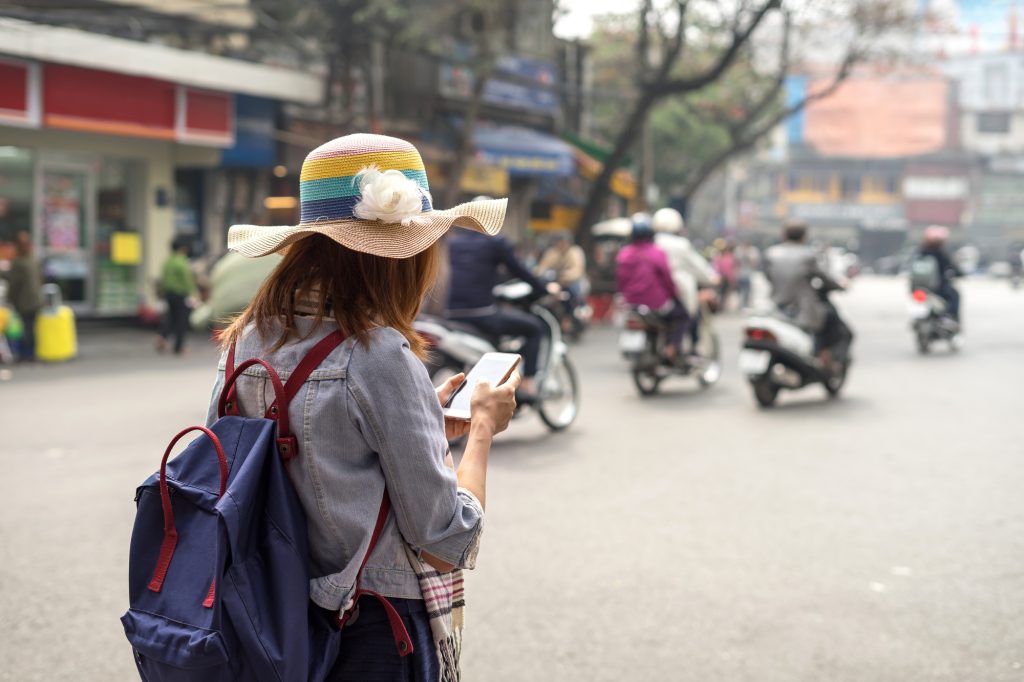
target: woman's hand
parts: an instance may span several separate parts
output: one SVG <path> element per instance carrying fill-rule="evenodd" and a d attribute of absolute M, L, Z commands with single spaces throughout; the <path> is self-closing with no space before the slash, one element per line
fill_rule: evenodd
<path fill-rule="evenodd" d="M 516 370 L 507 381 L 496 387 L 491 386 L 486 380 L 479 381 L 474 388 L 471 400 L 471 425 L 487 429 L 492 436 L 506 430 L 516 408 L 515 392 L 522 380 L 520 373 Z"/>
<path fill-rule="evenodd" d="M 460 373 L 451 377 L 444 383 L 436 389 L 437 396 L 442 407 L 446 404 L 453 394 L 465 380 L 465 373 Z M 451 419 L 446 417 L 444 421 L 445 423 L 445 435 L 448 440 L 452 440 L 464 436 L 469 430 L 470 422 L 465 420 L 459 420 Z"/>

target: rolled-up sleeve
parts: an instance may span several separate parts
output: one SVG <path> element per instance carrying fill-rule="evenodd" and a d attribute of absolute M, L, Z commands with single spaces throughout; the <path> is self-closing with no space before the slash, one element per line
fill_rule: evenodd
<path fill-rule="evenodd" d="M 478 500 L 467 490 L 458 488 L 455 472 L 445 462 L 447 450 L 442 412 L 425 367 L 411 351 L 404 337 L 393 329 L 376 330 L 370 349 L 360 347 L 354 352 L 348 384 L 355 406 L 354 415 L 368 443 L 378 454 L 399 529 L 406 540 L 417 551 L 425 551 L 456 567 L 470 568 L 474 566 L 483 524 L 483 510 Z"/>

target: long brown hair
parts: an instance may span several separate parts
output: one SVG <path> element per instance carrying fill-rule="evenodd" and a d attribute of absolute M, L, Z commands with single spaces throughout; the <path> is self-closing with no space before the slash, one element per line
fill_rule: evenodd
<path fill-rule="evenodd" d="M 298 334 L 295 319 L 299 302 L 303 302 L 318 325 L 331 317 L 343 332 L 356 337 L 364 346 L 368 341 L 368 333 L 375 325 L 395 328 L 406 337 L 413 352 L 421 358 L 426 356 L 426 344 L 411 327 L 423 300 L 434 284 L 439 262 L 437 244 L 410 258 L 398 259 L 376 256 L 351 250 L 323 235 L 313 234 L 292 244 L 280 263 L 263 284 L 245 311 L 228 326 L 221 338 L 225 348 L 238 340 L 243 330 L 252 322 L 262 336 L 267 337 L 282 322 L 283 329 L 272 350 L 278 349 Z"/>

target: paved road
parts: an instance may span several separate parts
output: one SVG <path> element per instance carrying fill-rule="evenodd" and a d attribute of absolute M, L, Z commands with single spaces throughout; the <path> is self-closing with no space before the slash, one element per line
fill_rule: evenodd
<path fill-rule="evenodd" d="M 1024 375 L 1024 292 L 1011 293 L 1005 283 L 977 281 L 965 287 L 969 346 L 959 355 L 916 356 L 904 317 L 904 285 L 896 280 L 864 278 L 839 302 L 857 330 L 857 364 L 843 400 L 826 402 L 817 388 L 785 396 L 777 410 L 759 411 L 735 370 L 738 318 L 721 320 L 728 372 L 717 387 L 702 393 L 684 380 L 667 383 L 665 396 L 640 400 L 615 354 L 613 332 L 597 329 L 574 353 L 583 376 L 584 412 L 571 432 L 550 437 L 530 415 L 497 443 L 490 466 L 488 524 L 479 568 L 470 578 L 464 665 L 467 680 L 672 680 L 702 682 L 998 681 L 1024 679 L 1024 451 L 1020 426 Z M 3 435 L 0 447 L 0 680 L 132 680 L 132 665 L 117 619 L 125 606 L 125 573 L 133 487 L 154 469 L 164 444 L 176 427 L 202 419 L 214 352 L 198 345 L 186 360 L 150 356 L 146 337 L 124 333 L 71 366 L 21 370 L 0 388 Z"/>

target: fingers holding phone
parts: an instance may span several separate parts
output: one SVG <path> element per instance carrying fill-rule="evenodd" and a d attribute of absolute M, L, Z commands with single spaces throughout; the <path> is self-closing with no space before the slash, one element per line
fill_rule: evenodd
<path fill-rule="evenodd" d="M 487 379 L 481 379 L 474 388 L 471 400 L 471 419 L 473 423 L 478 423 L 490 428 L 495 435 L 507 429 L 516 409 L 515 392 L 521 382 L 521 376 L 518 371 L 514 371 L 507 380 L 497 386 L 492 386 Z"/>

